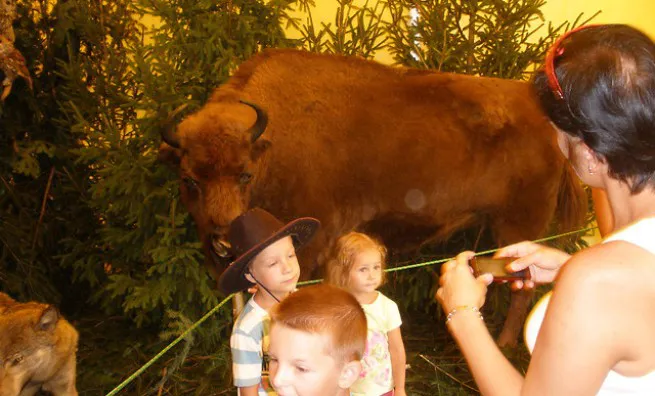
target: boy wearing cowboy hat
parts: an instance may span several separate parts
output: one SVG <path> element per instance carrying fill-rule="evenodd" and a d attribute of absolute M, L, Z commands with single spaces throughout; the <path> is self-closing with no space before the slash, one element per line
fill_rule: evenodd
<path fill-rule="evenodd" d="M 317 219 L 307 217 L 297 219 L 285 225 L 271 214 L 260 208 L 254 208 L 239 216 L 231 223 L 227 238 L 235 259 L 223 273 L 219 280 L 219 289 L 226 294 L 243 291 L 256 284 L 258 287 L 257 291 L 247 303 L 235 323 L 230 341 L 233 363 L 233 372 L 234 382 L 240 396 L 264 395 L 276 395 L 269 382 L 267 370 L 268 333 L 270 321 L 268 311 L 295 289 L 300 273 L 300 269 L 295 250 L 306 244 L 312 237 L 320 225 Z"/>

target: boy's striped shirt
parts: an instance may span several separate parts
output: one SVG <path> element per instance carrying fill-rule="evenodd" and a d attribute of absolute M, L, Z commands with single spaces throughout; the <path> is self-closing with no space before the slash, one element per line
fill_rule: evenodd
<path fill-rule="evenodd" d="M 243 311 L 239 316 L 234 326 L 230 342 L 232 354 L 234 384 L 238 387 L 246 387 L 259 384 L 258 395 L 263 396 L 269 396 L 276 395 L 269 381 L 268 374 L 268 355 L 270 318 L 266 310 L 262 308 L 251 298 L 245 306 Z"/>

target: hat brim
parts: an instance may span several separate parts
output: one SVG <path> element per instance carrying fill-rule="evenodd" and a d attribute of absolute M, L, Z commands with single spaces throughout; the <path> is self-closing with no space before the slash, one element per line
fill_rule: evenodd
<path fill-rule="evenodd" d="M 297 250 L 310 241 L 320 226 L 319 220 L 309 217 L 302 217 L 294 220 L 284 226 L 269 237 L 253 247 L 234 260 L 222 274 L 218 283 L 219 290 L 226 295 L 245 290 L 254 285 L 246 279 L 245 274 L 248 263 L 252 260 L 263 250 L 270 245 L 278 240 L 287 236 L 291 236 L 294 241 L 294 245 Z"/>

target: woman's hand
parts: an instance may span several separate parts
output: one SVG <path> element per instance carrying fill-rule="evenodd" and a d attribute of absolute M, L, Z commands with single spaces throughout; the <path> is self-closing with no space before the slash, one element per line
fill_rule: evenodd
<path fill-rule="evenodd" d="M 507 266 L 507 271 L 514 272 L 528 268 L 532 279 L 523 281 L 514 281 L 511 287 L 517 290 L 524 288 L 534 288 L 536 283 L 548 283 L 554 280 L 562 266 L 571 256 L 563 251 L 528 241 L 525 241 L 504 247 L 497 252 L 493 257 L 516 257 L 517 259 L 513 261 Z"/>
<path fill-rule="evenodd" d="M 469 265 L 469 261 L 476 253 L 467 251 L 459 254 L 456 258 L 442 265 L 439 281 L 441 287 L 437 290 L 436 297 L 442 306 L 443 310 L 447 314 L 456 308 L 464 306 L 481 308 L 485 301 L 487 287 L 494 278 L 489 274 L 483 274 L 476 279 L 472 274 L 472 270 Z"/>

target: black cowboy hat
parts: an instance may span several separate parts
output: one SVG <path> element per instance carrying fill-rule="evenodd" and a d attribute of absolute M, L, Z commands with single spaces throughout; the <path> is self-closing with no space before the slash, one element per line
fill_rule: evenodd
<path fill-rule="evenodd" d="M 248 263 L 252 260 L 264 249 L 278 240 L 287 236 L 292 236 L 295 247 L 299 248 L 309 242 L 321 224 L 317 219 L 309 217 L 297 218 L 286 225 L 265 210 L 258 208 L 253 208 L 234 219 L 230 225 L 227 237 L 232 255 L 235 259 L 222 274 L 219 280 L 219 290 L 226 295 L 244 290 L 254 285 L 245 278 L 245 274 Z"/>

